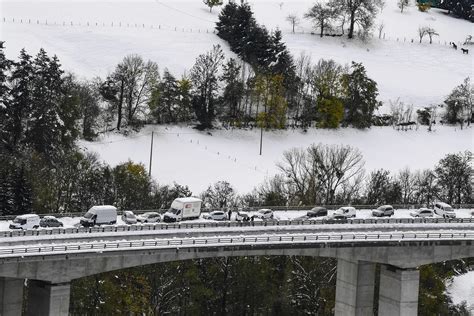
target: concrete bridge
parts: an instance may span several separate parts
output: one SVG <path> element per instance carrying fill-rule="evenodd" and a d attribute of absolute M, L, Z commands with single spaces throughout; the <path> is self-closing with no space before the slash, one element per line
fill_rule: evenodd
<path fill-rule="evenodd" d="M 306 225 L 290 223 L 235 227 L 223 225 L 201 225 L 192 228 L 187 225 L 147 225 L 151 229 L 136 231 L 131 230 L 123 231 L 117 227 L 110 229 L 67 232 L 59 229 L 53 234 L 38 232 L 6 235 L 0 239 L 0 315 L 22 315 L 24 279 L 29 281 L 26 315 L 67 315 L 69 310 L 70 284 L 71 280 L 99 273 L 155 263 L 213 257 L 242 256 L 309 256 L 332 257 L 338 259 L 337 271 L 335 315 L 373 315 L 376 262 L 382 264 L 378 302 L 380 315 L 416 315 L 418 303 L 419 266 L 442 261 L 474 257 L 474 223 L 429 223 L 417 222 L 401 224 L 378 223 L 374 224 Z"/>

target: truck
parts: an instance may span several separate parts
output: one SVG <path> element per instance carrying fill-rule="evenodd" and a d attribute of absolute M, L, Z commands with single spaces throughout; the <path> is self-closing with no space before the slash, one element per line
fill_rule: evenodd
<path fill-rule="evenodd" d="M 202 200 L 197 198 L 191 197 L 184 198 L 178 198 L 173 201 L 169 209 L 163 216 L 163 222 L 178 222 L 183 220 L 187 220 L 196 219 L 200 217 L 201 213 L 201 208 Z"/>
<path fill-rule="evenodd" d="M 81 217 L 80 222 L 81 225 L 86 227 L 98 225 L 109 224 L 116 224 L 117 218 L 117 208 L 113 206 L 109 205 L 102 205 L 100 206 L 94 206 L 89 209 L 83 217 Z"/>
<path fill-rule="evenodd" d="M 38 228 L 40 225 L 40 217 L 36 214 L 23 214 L 25 215 L 20 215 L 15 217 L 15 218 L 9 226 L 10 229 L 31 229 Z"/>

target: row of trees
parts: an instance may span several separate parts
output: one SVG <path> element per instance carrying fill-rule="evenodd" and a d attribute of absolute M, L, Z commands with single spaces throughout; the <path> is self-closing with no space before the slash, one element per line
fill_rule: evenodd
<path fill-rule="evenodd" d="M 374 22 L 378 11 L 382 9 L 383 5 L 383 1 L 377 0 L 361 0 L 357 1 L 351 0 L 332 0 L 328 2 L 317 1 L 305 15 L 304 17 L 312 20 L 315 28 L 320 30 L 320 36 L 332 34 L 344 35 L 347 27 L 348 34 L 347 35 L 349 39 L 354 38 L 357 28 L 359 31 L 358 33 L 361 38 L 365 39 L 371 31 L 374 26 Z"/>
<path fill-rule="evenodd" d="M 73 281 L 71 291 L 71 315 L 79 315 L 102 314 L 100 315 L 125 314 L 161 315 L 165 314 L 184 315 L 332 315 L 335 302 L 336 260 L 329 258 L 295 257 L 226 257 L 157 264 L 101 274 Z M 474 260 L 467 260 L 424 266 L 420 268 L 420 288 L 418 314 L 423 316 L 434 315 L 442 315 L 465 316 L 469 315 L 466 304 L 454 305 L 446 292 L 446 282 L 454 275 L 454 271 L 465 273 Z M 376 307 L 373 314 L 377 314 Z"/>
<path fill-rule="evenodd" d="M 71 315 L 110 314 L 157 315 L 169 314 L 178 315 L 333 315 L 336 278 L 336 260 L 329 258 L 295 257 L 225 257 L 165 263 L 106 273 L 80 279 L 72 282 L 70 311 Z M 459 273 L 466 272 L 472 260 L 467 260 L 420 267 L 420 289 L 418 315 L 469 315 L 466 305 L 454 305 L 445 291 L 445 284 L 453 274 L 455 269 Z"/>
<path fill-rule="evenodd" d="M 261 187 L 259 192 L 266 205 L 284 205 L 345 204 L 349 203 L 374 205 L 387 204 L 423 204 L 430 205 L 436 200 L 442 200 L 453 204 L 472 203 L 473 172 L 472 165 L 472 153 L 468 152 L 456 154 L 449 154 L 439 161 L 433 170 L 427 169 L 413 172 L 407 168 L 393 175 L 387 170 L 375 170 L 366 176 L 363 168 L 364 164 L 361 153 L 356 149 L 349 146 L 329 146 L 320 144 L 311 146 L 306 149 L 295 149 L 285 152 L 283 161 L 279 164 L 280 174 L 269 180 Z"/>
<path fill-rule="evenodd" d="M 452 14 L 458 17 L 474 22 L 474 11 L 472 3 L 472 1 L 468 0 L 441 0 L 439 6 L 441 8 L 448 10 L 448 14 Z"/>

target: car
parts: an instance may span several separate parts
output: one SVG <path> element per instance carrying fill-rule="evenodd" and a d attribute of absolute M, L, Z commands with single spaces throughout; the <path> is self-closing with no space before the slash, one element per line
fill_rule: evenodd
<path fill-rule="evenodd" d="M 311 209 L 311 210 L 307 212 L 307 217 L 310 218 L 314 217 L 327 216 L 328 214 L 328 213 L 327 209 L 323 207 L 318 206 Z"/>
<path fill-rule="evenodd" d="M 372 211 L 372 215 L 376 217 L 389 216 L 390 216 L 394 215 L 394 211 L 393 206 L 389 205 L 384 205 L 377 208 L 377 209 Z"/>
<path fill-rule="evenodd" d="M 223 211 L 212 211 L 208 213 L 203 215 L 203 218 L 211 220 L 221 221 L 223 220 L 227 220 L 227 213 Z"/>
<path fill-rule="evenodd" d="M 138 220 L 134 213 L 131 211 L 124 211 L 121 217 L 123 221 L 127 224 L 136 224 Z"/>
<path fill-rule="evenodd" d="M 337 213 L 335 212 L 328 216 L 327 215 L 327 220 L 330 222 L 334 221 L 344 223 L 346 223 L 348 218 L 345 214 Z"/>
<path fill-rule="evenodd" d="M 273 219 L 274 217 L 273 211 L 270 209 L 259 209 L 253 216 L 254 218 L 258 218 L 264 220 Z"/>
<path fill-rule="evenodd" d="M 420 209 L 410 212 L 410 215 L 413 217 L 433 217 L 434 215 L 434 214 L 433 210 L 426 208 L 420 208 Z"/>
<path fill-rule="evenodd" d="M 434 213 L 445 218 L 456 218 L 456 215 L 453 209 L 449 204 L 441 202 L 436 202 L 434 205 Z"/>
<path fill-rule="evenodd" d="M 160 222 L 161 220 L 161 216 L 159 213 L 155 212 L 147 212 L 140 215 L 136 216 L 138 222 L 145 223 L 153 223 Z"/>
<path fill-rule="evenodd" d="M 346 207 L 341 207 L 335 211 L 335 213 L 340 214 L 342 214 L 346 216 L 347 217 L 356 217 L 356 210 L 354 207 L 348 206 L 344 206 Z"/>
<path fill-rule="evenodd" d="M 235 218 L 238 221 L 250 221 L 250 217 L 248 213 L 243 211 L 237 211 Z"/>
<path fill-rule="evenodd" d="M 64 226 L 63 223 L 59 221 L 56 217 L 52 216 L 44 216 L 40 221 L 40 227 L 62 227 Z"/>

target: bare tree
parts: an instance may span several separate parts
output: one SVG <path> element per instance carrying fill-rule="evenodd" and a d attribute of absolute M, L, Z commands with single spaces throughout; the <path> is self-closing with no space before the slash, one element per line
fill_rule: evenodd
<path fill-rule="evenodd" d="M 406 8 L 409 4 L 409 0 L 398 0 L 397 4 L 401 11 L 401 13 L 403 13 L 405 6 Z"/>
<path fill-rule="evenodd" d="M 219 6 L 223 4 L 223 1 L 221 0 L 203 0 L 203 3 L 208 6 L 210 11 L 208 12 L 212 12 L 213 7 L 215 6 Z"/>
<path fill-rule="evenodd" d="M 430 40 L 430 44 L 432 44 L 432 40 L 433 36 L 439 36 L 439 35 L 433 28 L 429 27 L 426 28 L 426 32 L 428 35 Z"/>
<path fill-rule="evenodd" d="M 292 33 L 295 33 L 295 28 L 298 24 L 299 26 L 300 21 L 299 17 L 295 14 L 297 13 L 290 13 L 286 18 L 287 21 L 291 24 L 292 28 Z"/>
<path fill-rule="evenodd" d="M 382 0 L 333 0 L 333 6 L 338 8 L 348 17 L 349 27 L 348 38 L 352 39 L 354 36 L 356 24 L 364 30 L 361 34 L 367 34 L 373 25 L 374 20 L 378 11 L 382 9 L 384 4 Z"/>
<path fill-rule="evenodd" d="M 332 204 L 338 191 L 346 184 L 353 179 L 364 172 L 363 168 L 364 164 L 360 151 L 350 146 L 346 146 L 326 145 L 320 144 L 318 145 L 312 145 L 305 150 L 299 149 L 293 149 L 284 153 L 284 161 L 278 165 L 279 169 L 286 175 L 288 182 L 295 187 L 295 193 L 299 195 L 304 203 L 313 203 L 322 202 L 326 204 Z"/>
<path fill-rule="evenodd" d="M 411 172 L 409 168 L 405 168 L 399 172 L 397 179 L 401 189 L 402 193 L 402 200 L 403 204 L 408 204 L 413 202 L 413 195 L 415 188 L 415 177 L 413 173 Z"/>
<path fill-rule="evenodd" d="M 422 43 L 422 40 L 425 35 L 427 35 L 427 27 L 419 27 L 418 30 L 419 42 Z"/>
<path fill-rule="evenodd" d="M 335 17 L 335 13 L 334 8 L 327 4 L 321 2 L 317 2 L 310 10 L 309 12 L 305 14 L 305 18 L 312 19 L 315 27 L 320 29 L 320 37 L 323 37 L 325 29 L 329 29 L 331 27 L 330 20 Z"/>
<path fill-rule="evenodd" d="M 383 31 L 385 27 L 385 25 L 383 21 L 378 25 L 378 35 L 379 39 L 381 39 Z"/>

